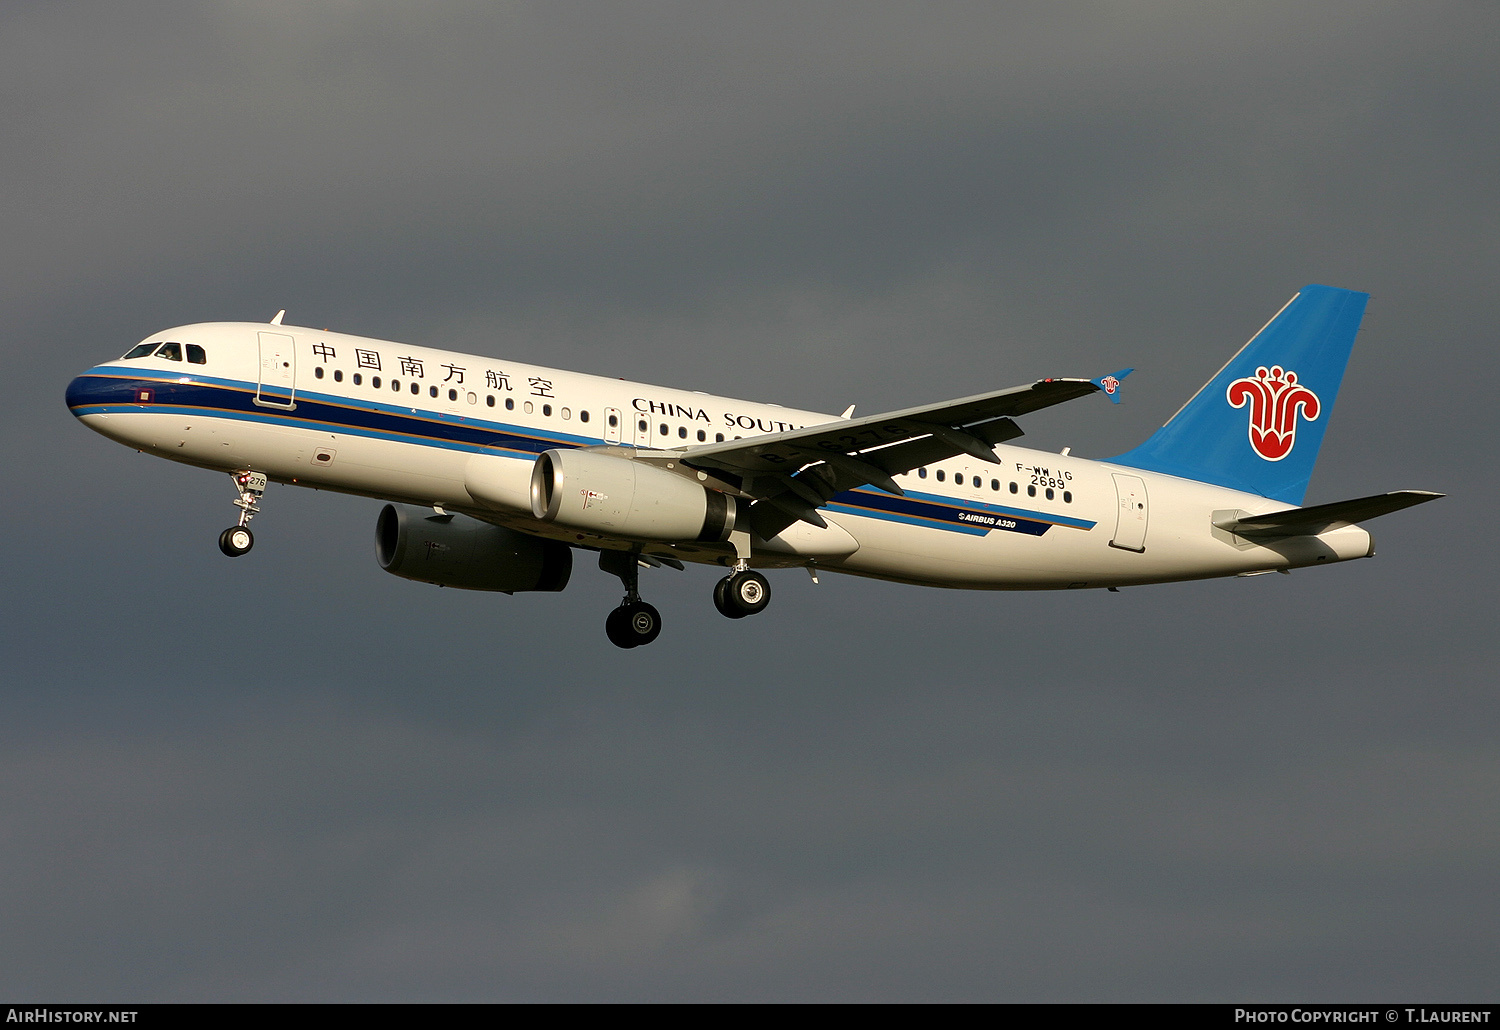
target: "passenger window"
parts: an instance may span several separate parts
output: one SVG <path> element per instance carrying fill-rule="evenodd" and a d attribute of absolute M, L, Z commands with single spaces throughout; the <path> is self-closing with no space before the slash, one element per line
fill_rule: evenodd
<path fill-rule="evenodd" d="M 1063 499 L 1065 503 L 1072 503 L 1072 495 L 1070 491 L 1064 491 L 1063 495 Z"/>
<path fill-rule="evenodd" d="M 638 432 L 643 433 L 648 432 L 648 423 L 644 420 L 640 420 L 638 423 Z"/>
<path fill-rule="evenodd" d="M 414 382 L 410 384 L 410 392 L 414 395 L 418 395 L 420 392 L 420 385 Z"/>
<path fill-rule="evenodd" d="M 393 391 L 399 392 L 401 388 L 400 380 L 394 380 L 394 378 L 391 382 L 391 387 Z"/>
<path fill-rule="evenodd" d="M 164 343 L 156 355 L 159 358 L 176 361 L 182 361 L 181 345 L 177 343 Z"/>
<path fill-rule="evenodd" d="M 147 356 L 153 352 L 160 344 L 157 342 L 139 344 L 130 350 L 127 354 L 123 356 L 123 360 L 135 359 Z"/>
<path fill-rule="evenodd" d="M 525 413 L 530 414 L 534 411 L 534 406 L 532 401 L 525 401 L 523 405 L 524 411 Z"/>
<path fill-rule="evenodd" d="M 542 404 L 542 412 L 544 416 L 550 417 L 552 414 L 552 406 L 549 404 Z"/>
<path fill-rule="evenodd" d="M 700 429 L 696 432 L 696 437 L 699 442 L 706 442 L 706 432 Z"/>
<path fill-rule="evenodd" d="M 581 422 L 587 423 L 590 418 L 588 410 L 582 410 L 579 414 L 579 418 Z"/>
<path fill-rule="evenodd" d="M 456 389 L 449 388 L 448 393 L 448 397 L 449 401 L 456 401 L 458 396 Z"/>
<path fill-rule="evenodd" d="M 928 472 L 927 467 L 923 467 L 918 469 L 917 473 L 919 478 L 923 479 L 927 478 Z"/>
<path fill-rule="evenodd" d="M 679 427 L 678 434 L 680 439 L 686 439 L 688 434 L 686 426 L 681 426 L 683 427 Z"/>
<path fill-rule="evenodd" d="M 514 398 L 507 398 L 505 402 L 505 408 L 508 410 L 514 410 Z"/>
<path fill-rule="evenodd" d="M 715 442 L 724 442 L 724 434 L 720 433 L 715 433 Z"/>
<path fill-rule="evenodd" d="M 1011 482 L 1009 485 L 1009 492 L 1015 495 L 1018 491 L 1018 484 L 1015 482 Z"/>
<path fill-rule="evenodd" d="M 945 481 L 945 470 L 937 470 L 936 475 L 936 479 L 939 483 Z"/>
<path fill-rule="evenodd" d="M 324 376 L 324 370 L 322 366 L 317 366 L 314 370 L 314 374 L 315 378 L 322 379 Z"/>
<path fill-rule="evenodd" d="M 571 418 L 571 411 L 568 407 L 564 407 L 560 410 L 560 414 L 563 419 L 567 420 Z"/>
<path fill-rule="evenodd" d="M 438 388 L 435 386 L 429 386 L 429 396 L 432 398 L 436 398 L 438 395 Z"/>
<path fill-rule="evenodd" d="M 1045 492 L 1046 499 L 1050 500 L 1054 499 L 1054 492 L 1053 488 L 1048 487 Z"/>
<path fill-rule="evenodd" d="M 342 370 L 334 370 L 333 376 L 334 382 L 342 382 L 343 378 Z"/>
<path fill-rule="evenodd" d="M 187 359 L 189 363 L 206 364 L 206 354 L 203 348 L 199 345 L 187 344 L 186 349 Z"/>
<path fill-rule="evenodd" d="M 663 423 L 659 425 L 659 435 L 666 436 L 669 431 L 667 424 Z"/>
<path fill-rule="evenodd" d="M 1027 489 L 1028 496 L 1032 497 L 1036 497 L 1036 487 L 1033 485 L 1029 485 Z"/>
<path fill-rule="evenodd" d="M 613 427 L 618 426 L 618 418 L 615 414 L 608 415 L 607 422 L 608 426 Z"/>
<path fill-rule="evenodd" d="M 373 388 L 377 389 L 381 387 L 382 383 L 381 377 L 377 376 L 372 376 L 370 381 Z"/>
<path fill-rule="evenodd" d="M 362 375 L 359 373 L 354 373 L 352 379 L 353 385 L 362 385 Z"/>
<path fill-rule="evenodd" d="M 493 395 L 486 395 L 486 403 L 488 407 L 495 407 L 495 399 Z M 435 394 L 435 388 L 433 388 L 434 392 Z"/>
<path fill-rule="evenodd" d="M 991 487 L 992 491 L 998 492 L 1000 489 L 1000 482 L 997 480 L 991 480 Z"/>

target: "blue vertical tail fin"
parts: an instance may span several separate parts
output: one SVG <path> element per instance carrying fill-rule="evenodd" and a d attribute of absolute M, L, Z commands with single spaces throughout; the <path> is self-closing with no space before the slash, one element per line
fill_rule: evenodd
<path fill-rule="evenodd" d="M 1159 430 L 1138 447 L 1109 460 L 1115 463 L 1247 491 L 1295 505 L 1301 505 L 1368 299 L 1368 294 L 1318 285 L 1307 285 Z"/>

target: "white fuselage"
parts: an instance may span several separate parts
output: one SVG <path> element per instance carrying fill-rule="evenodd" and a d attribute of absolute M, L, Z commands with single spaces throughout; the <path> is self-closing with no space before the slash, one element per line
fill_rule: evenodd
<path fill-rule="evenodd" d="M 523 485 L 538 454 L 553 448 L 616 446 L 657 452 L 837 421 L 837 416 L 304 328 L 249 323 L 209 323 L 175 328 L 148 338 L 196 344 L 204 359 L 200 364 L 151 357 L 107 362 L 81 375 L 69 390 L 69 406 L 85 424 L 114 440 L 173 460 L 226 472 L 254 469 L 280 482 L 442 508 L 587 547 L 620 547 L 632 541 L 567 532 L 535 520 L 519 495 L 510 509 L 477 500 L 472 488 L 476 461 Z M 993 464 L 964 455 L 895 477 L 905 499 L 866 486 L 837 496 L 822 510 L 829 530 L 798 523 L 770 542 L 757 540 L 752 566 L 801 565 L 917 584 L 980 589 L 1103 587 L 1252 573 L 1346 560 L 1372 554 L 1372 539 L 1360 526 L 1344 525 L 1318 535 L 1259 544 L 1214 527 L 1214 522 L 1288 507 L 1265 497 L 1098 461 L 1000 445 Z M 723 549 L 655 541 L 646 549 L 692 561 L 723 563 Z"/>

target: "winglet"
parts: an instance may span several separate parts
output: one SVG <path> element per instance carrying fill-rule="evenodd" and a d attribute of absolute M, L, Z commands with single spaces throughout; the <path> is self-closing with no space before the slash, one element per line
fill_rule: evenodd
<path fill-rule="evenodd" d="M 283 317 L 286 313 L 284 308 L 277 313 L 273 319 L 271 319 L 269 324 L 281 326 Z"/>
<path fill-rule="evenodd" d="M 1123 379 L 1135 370 L 1132 368 L 1128 368 L 1089 381 L 1110 399 L 1112 403 L 1119 404 L 1121 399 L 1120 392 Z"/>

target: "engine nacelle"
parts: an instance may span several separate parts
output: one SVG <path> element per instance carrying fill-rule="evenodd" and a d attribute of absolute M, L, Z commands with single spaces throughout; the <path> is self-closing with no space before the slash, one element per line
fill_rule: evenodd
<path fill-rule="evenodd" d="M 653 465 L 627 458 L 581 450 L 549 450 L 537 458 L 531 480 L 531 513 L 540 520 L 609 535 L 655 540 L 725 541 L 735 526 L 737 499 Z"/>
<path fill-rule="evenodd" d="M 541 539 L 460 515 L 436 515 L 432 510 L 404 505 L 387 504 L 381 511 L 376 528 L 376 557 L 383 570 L 411 580 L 465 589 L 507 592 L 560 591 L 567 585 L 572 569 L 572 549 L 566 544 Z"/>

